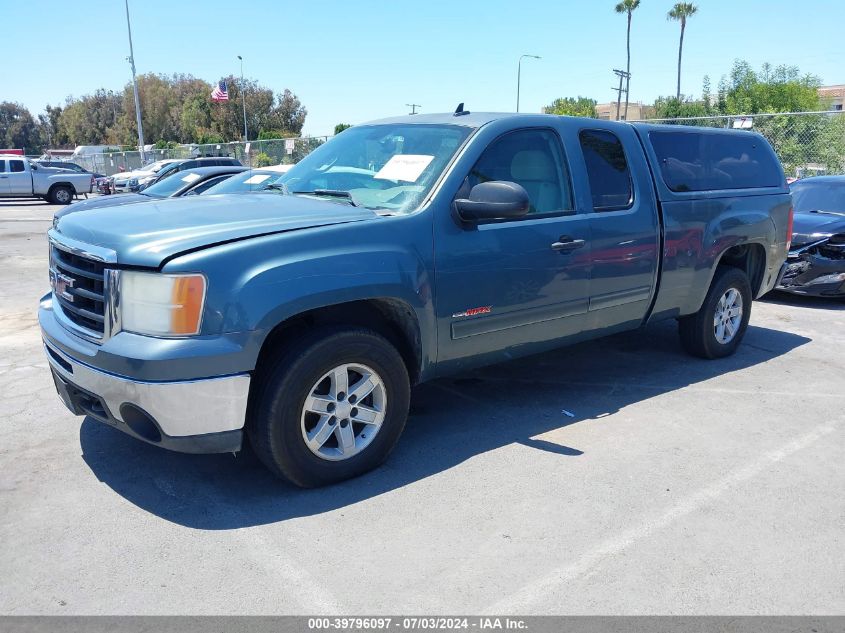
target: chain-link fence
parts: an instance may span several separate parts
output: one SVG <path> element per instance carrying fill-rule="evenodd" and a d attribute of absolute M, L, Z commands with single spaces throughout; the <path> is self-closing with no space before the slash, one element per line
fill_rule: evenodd
<path fill-rule="evenodd" d="M 787 176 L 793 178 L 830 174 L 845 174 L 845 111 L 817 112 L 751 115 L 747 116 L 720 116 L 649 120 L 644 122 L 669 124 L 741 129 L 757 131 L 767 138 L 774 148 L 782 163 Z"/>
<path fill-rule="evenodd" d="M 143 164 L 165 159 L 223 156 L 237 158 L 243 165 L 255 168 L 265 166 L 296 163 L 327 140 L 327 136 L 237 142 L 202 144 L 185 144 L 167 149 L 153 149 L 145 152 L 145 163 L 138 151 L 122 151 L 57 158 L 55 160 L 68 160 L 77 164 L 92 172 L 108 175 L 140 168 Z"/>

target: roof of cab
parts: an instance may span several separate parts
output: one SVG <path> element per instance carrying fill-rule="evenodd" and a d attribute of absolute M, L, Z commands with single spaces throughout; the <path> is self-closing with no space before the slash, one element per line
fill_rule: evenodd
<path fill-rule="evenodd" d="M 441 113 L 406 115 L 381 119 L 367 122 L 361 125 L 406 124 L 420 124 L 455 125 L 476 128 L 497 120 L 507 119 L 512 120 L 516 123 L 535 123 L 539 121 L 548 121 L 550 117 L 559 118 L 569 118 L 556 115 L 542 114 L 537 113 L 531 114 L 476 112 L 469 112 L 464 114 Z"/>

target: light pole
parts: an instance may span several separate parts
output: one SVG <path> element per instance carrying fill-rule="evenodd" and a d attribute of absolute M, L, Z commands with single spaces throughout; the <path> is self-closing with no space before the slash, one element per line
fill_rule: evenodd
<path fill-rule="evenodd" d="M 541 59 L 541 57 L 539 56 L 528 54 L 524 54 L 520 56 L 518 63 L 517 93 L 516 106 L 516 112 L 519 113 L 520 93 L 521 69 L 521 63 L 523 58 Z"/>
<path fill-rule="evenodd" d="M 144 138 L 143 134 L 141 109 L 138 89 L 136 77 L 136 69 L 134 61 L 134 55 L 132 39 L 128 4 L 128 0 L 125 0 L 126 16 L 130 51 L 130 55 L 127 59 L 130 63 L 132 74 L 135 106 L 138 131 L 140 156 L 142 164 L 145 162 Z"/>
<path fill-rule="evenodd" d="M 247 125 L 246 111 L 245 104 L 245 90 L 243 74 L 243 58 L 239 55 L 236 57 L 240 60 L 241 80 L 240 90 L 242 95 L 243 112 L 244 128 L 244 142 L 247 142 L 248 138 Z"/>

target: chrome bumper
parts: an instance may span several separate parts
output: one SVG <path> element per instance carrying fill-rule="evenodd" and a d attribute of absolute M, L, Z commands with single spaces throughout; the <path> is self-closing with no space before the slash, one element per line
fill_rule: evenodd
<path fill-rule="evenodd" d="M 45 350 L 59 395 L 67 407 L 76 415 L 87 415 L 117 428 L 143 441 L 181 452 L 202 453 L 232 452 L 240 449 L 248 399 L 250 378 L 248 374 L 188 381 L 160 382 L 141 382 L 100 371 L 76 360 L 44 341 Z"/>

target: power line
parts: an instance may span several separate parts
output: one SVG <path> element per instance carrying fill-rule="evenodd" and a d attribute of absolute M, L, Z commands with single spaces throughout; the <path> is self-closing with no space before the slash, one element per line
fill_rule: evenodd
<path fill-rule="evenodd" d="M 611 88 L 611 89 L 618 92 L 616 118 L 617 122 L 620 119 L 622 94 L 625 92 L 626 104 L 628 100 L 628 89 L 623 87 L 623 80 L 630 79 L 630 73 L 617 69 L 613 69 L 613 71 L 619 78 L 619 88 Z"/>

